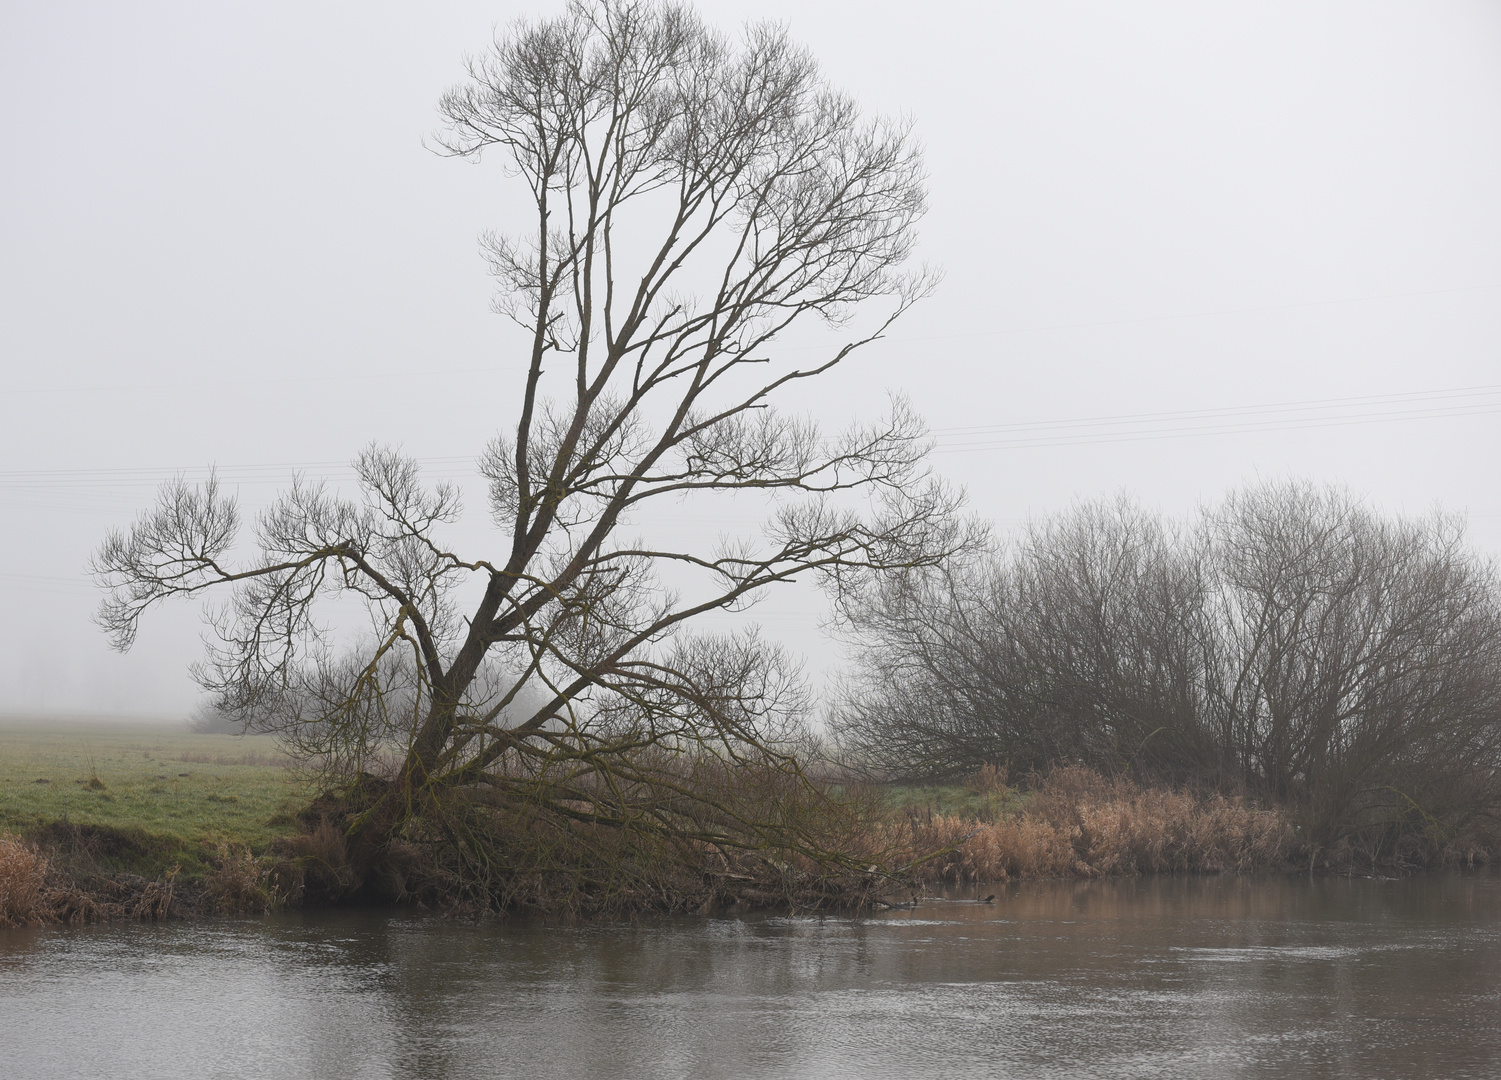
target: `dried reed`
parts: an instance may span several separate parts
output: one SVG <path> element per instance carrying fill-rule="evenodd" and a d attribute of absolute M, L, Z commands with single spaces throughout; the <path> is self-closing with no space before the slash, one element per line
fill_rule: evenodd
<path fill-rule="evenodd" d="M 0 833 L 0 927 L 23 925 L 52 921 L 47 893 L 48 859 L 9 833 Z"/>
<path fill-rule="evenodd" d="M 264 914 L 278 906 L 282 895 L 271 884 L 272 867 L 258 858 L 247 848 L 220 843 L 214 868 L 203 880 L 203 901 L 219 914 Z"/>
<path fill-rule="evenodd" d="M 1016 815 L 991 824 L 947 816 L 909 814 L 904 827 L 914 860 L 933 850 L 945 853 L 918 864 L 914 873 L 927 884 L 994 882 L 1020 878 L 1083 877 L 1169 872 L 1246 871 L 1285 864 L 1293 849 L 1293 832 L 1282 814 L 1218 795 L 1202 797 L 1176 791 L 1142 788 L 1123 778 L 1109 779 L 1083 767 L 1058 768 L 1036 785 L 1031 801 Z"/>

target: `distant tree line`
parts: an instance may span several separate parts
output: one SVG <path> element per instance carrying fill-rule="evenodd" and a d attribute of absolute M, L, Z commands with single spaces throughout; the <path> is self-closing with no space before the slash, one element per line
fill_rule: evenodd
<path fill-rule="evenodd" d="M 836 715 L 836 734 L 855 761 L 889 776 L 941 778 L 1007 762 L 1013 774 L 1073 762 L 1146 780 L 1246 793 L 1289 809 L 1311 851 L 1356 844 L 1377 858 L 1495 823 L 1501 796 L 1501 594 L 1493 565 L 1464 546 L 1460 522 L 1438 514 L 1418 521 L 1382 517 L 1340 490 L 1286 483 L 1248 488 L 1185 522 L 1169 522 L 1126 501 L 1088 504 L 1029 528 L 1014 542 L 899 575 L 847 606 L 845 614 L 860 657 Z"/>

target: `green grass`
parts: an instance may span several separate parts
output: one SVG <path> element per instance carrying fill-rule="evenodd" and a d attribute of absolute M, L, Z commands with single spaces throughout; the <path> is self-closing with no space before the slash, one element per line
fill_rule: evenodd
<path fill-rule="evenodd" d="M 56 726 L 0 727 L 0 830 L 29 836 L 56 822 L 104 827 L 137 839 L 152 865 L 170 858 L 182 863 L 185 874 L 198 871 L 219 844 L 228 843 L 262 853 L 276 837 L 297 832 L 292 815 L 309 801 L 309 787 L 286 763 L 268 736 L 198 735 L 165 728 Z"/>
<path fill-rule="evenodd" d="M 1000 787 L 988 792 L 981 793 L 960 785 L 894 785 L 886 787 L 886 795 L 891 805 L 898 810 L 930 811 L 935 815 L 994 821 L 1015 813 L 1026 801 L 1025 794 L 1009 787 Z"/>

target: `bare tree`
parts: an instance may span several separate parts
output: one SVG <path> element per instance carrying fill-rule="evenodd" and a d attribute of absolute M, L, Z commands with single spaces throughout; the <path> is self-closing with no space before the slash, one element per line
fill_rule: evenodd
<path fill-rule="evenodd" d="M 1501 595 L 1491 566 L 1465 548 L 1461 524 L 1441 515 L 1417 521 L 1385 520 L 1338 491 L 1280 484 L 1236 493 L 1203 523 L 1216 581 L 1207 617 L 1216 632 L 1206 643 L 1207 721 L 1251 788 L 1294 808 L 1313 852 L 1354 840 L 1373 853 L 1399 854 L 1410 833 L 1452 832 L 1477 815 L 1501 811 Z"/>
<path fill-rule="evenodd" d="M 492 517 L 507 539 L 490 557 L 459 556 L 441 538 L 461 510 L 455 489 L 422 485 L 414 462 L 375 446 L 358 457 L 359 502 L 300 481 L 256 519 L 257 556 L 232 562 L 240 512 L 218 485 L 168 484 L 155 509 L 102 545 L 95 567 L 109 593 L 98 618 L 118 648 L 129 648 L 143 612 L 160 601 L 231 585 L 233 598 L 214 623 L 220 641 L 199 674 L 226 707 L 278 720 L 295 745 L 356 778 L 393 747 L 399 752 L 388 787 L 366 782 L 360 814 L 348 826 L 358 865 L 369 865 L 406 823 L 483 811 L 618 826 L 744 849 L 766 844 L 772 823 L 684 779 L 712 765 L 795 771 L 791 747 L 802 702 L 790 665 L 752 635 L 690 636 L 682 625 L 705 612 L 739 610 L 772 585 L 816 577 L 838 593 L 875 572 L 929 563 L 950 546 L 954 497 L 926 472 L 924 428 L 900 401 L 884 421 L 830 435 L 776 407 L 785 396 L 874 341 L 934 283 L 930 272 L 904 273 L 925 201 L 922 161 L 906 124 L 862 119 L 853 101 L 824 82 L 813 59 L 773 26 L 751 25 L 737 43 L 706 27 L 689 7 L 649 0 L 575 0 L 561 16 L 511 26 L 441 100 L 443 152 L 472 160 L 496 152 L 532 207 L 530 226 L 483 240 L 499 289 L 497 308 L 523 327 L 529 345 L 508 400 L 518 417 L 480 456 Z M 765 532 L 703 550 L 622 536 L 653 504 L 739 492 L 772 501 Z M 314 613 L 339 593 L 362 597 L 370 616 L 369 638 L 351 652 L 325 636 Z M 774 347 L 792 327 L 861 328 L 801 364 L 777 358 Z M 454 833 L 476 866 L 505 862 L 479 842 L 471 815 Z M 813 845 L 790 825 L 778 842 Z"/>
<path fill-rule="evenodd" d="M 1501 590 L 1492 567 L 1467 549 L 1457 522 L 1441 516 L 1414 521 L 1383 519 L 1339 490 L 1276 483 L 1236 492 L 1189 528 L 1172 529 L 1127 503 L 1091 504 L 1029 528 L 1011 547 L 900 572 L 843 606 L 859 659 L 834 723 L 848 751 L 871 767 L 898 775 L 958 775 L 990 762 L 1035 769 L 1071 763 L 1259 795 L 1288 809 L 1299 823 L 1311 859 L 1334 849 L 1359 849 L 1374 861 L 1427 858 L 1476 821 L 1501 815 Z"/>
<path fill-rule="evenodd" d="M 1164 525 L 1125 501 L 1089 505 L 1029 527 L 1012 545 L 973 550 L 938 567 L 907 568 L 841 606 L 858 661 L 835 723 L 848 750 L 882 771 L 907 776 L 952 776 L 1004 761 L 1020 772 L 1083 760 L 1097 766 L 1202 764 L 1203 746 L 1196 725 L 1202 699 L 1194 615 L 1201 606 L 1204 583 L 1195 560 L 1185 559 Z"/>

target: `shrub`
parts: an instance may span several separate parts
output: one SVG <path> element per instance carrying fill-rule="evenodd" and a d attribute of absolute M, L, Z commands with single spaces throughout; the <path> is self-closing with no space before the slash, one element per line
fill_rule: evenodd
<path fill-rule="evenodd" d="M 9 833 L 0 833 L 0 927 L 24 925 L 52 921 L 53 917 L 47 897 L 48 860 L 34 848 Z"/>
<path fill-rule="evenodd" d="M 891 777 L 926 779 L 963 776 L 999 759 L 1038 771 L 1066 761 L 1158 782 L 1251 796 L 1285 809 L 1312 861 L 1412 865 L 1445 861 L 1454 845 L 1491 852 L 1501 841 L 1501 585 L 1491 564 L 1466 548 L 1457 522 L 1442 516 L 1413 520 L 1383 518 L 1338 490 L 1284 483 L 1242 490 L 1191 522 L 1174 526 L 1125 503 L 1087 505 L 1028 529 L 1014 545 L 932 571 L 909 571 L 851 602 L 845 613 L 862 662 L 836 718 L 837 734 L 855 762 Z M 1114 830 L 1110 820 L 1077 820 L 1069 827 Z"/>
<path fill-rule="evenodd" d="M 214 869 L 203 878 L 204 899 L 211 908 L 221 914 L 265 914 L 278 904 L 279 896 L 270 883 L 271 867 L 262 862 L 247 847 L 237 847 L 224 843 L 219 845 Z"/>

